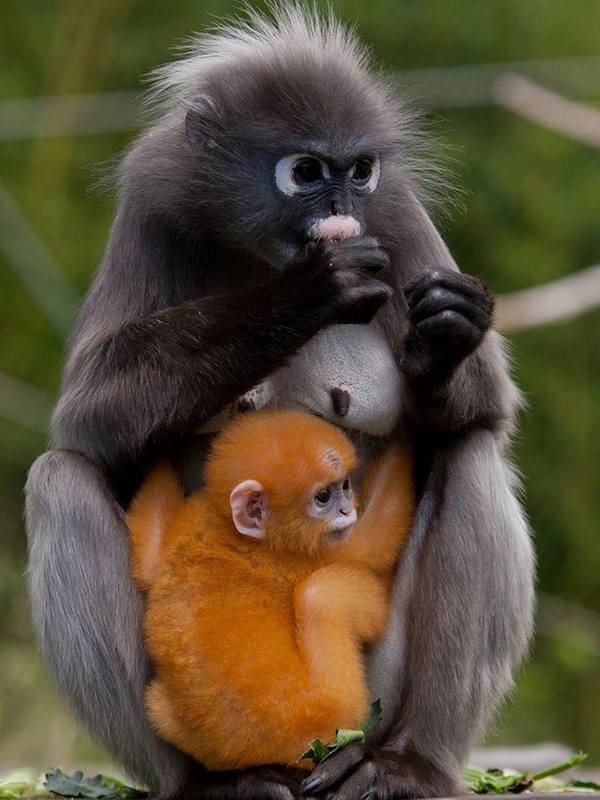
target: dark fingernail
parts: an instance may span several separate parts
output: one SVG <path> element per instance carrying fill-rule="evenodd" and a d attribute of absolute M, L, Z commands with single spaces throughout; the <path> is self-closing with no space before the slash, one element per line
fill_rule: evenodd
<path fill-rule="evenodd" d="M 310 794 L 316 791 L 322 782 L 321 778 L 318 777 L 314 778 L 309 778 L 302 782 L 302 790 L 304 794 Z"/>

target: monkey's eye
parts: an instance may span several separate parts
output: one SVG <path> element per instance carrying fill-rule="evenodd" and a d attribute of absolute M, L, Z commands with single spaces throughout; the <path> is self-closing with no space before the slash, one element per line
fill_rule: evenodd
<path fill-rule="evenodd" d="M 314 498 L 317 505 L 324 506 L 328 504 L 331 499 L 332 494 L 330 489 L 331 488 L 327 487 L 315 494 Z"/>
<path fill-rule="evenodd" d="M 373 159 L 364 157 L 358 159 L 350 169 L 350 175 L 354 184 L 357 188 L 372 192 L 376 188 L 379 181 L 380 173 L 380 163 L 378 158 Z"/>
<path fill-rule="evenodd" d="M 351 484 L 350 480 L 347 476 L 343 482 L 342 487 L 343 492 L 347 494 L 351 492 Z"/>
<path fill-rule="evenodd" d="M 305 184 L 312 183 L 322 178 L 323 174 L 321 162 L 314 158 L 307 157 L 298 160 L 293 167 L 292 174 L 295 180 L 299 184 Z"/>
<path fill-rule="evenodd" d="M 330 172 L 326 163 L 307 153 L 296 153 L 281 158 L 277 163 L 275 170 L 275 181 L 278 188 L 286 195 L 293 195 L 330 176 Z"/>

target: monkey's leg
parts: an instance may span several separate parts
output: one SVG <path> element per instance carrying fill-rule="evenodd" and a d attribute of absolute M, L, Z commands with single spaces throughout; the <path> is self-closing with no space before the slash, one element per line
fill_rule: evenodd
<path fill-rule="evenodd" d="M 144 691 L 151 673 L 142 638 L 142 602 L 131 578 L 128 534 L 120 506 L 116 503 L 102 475 L 88 459 L 74 452 L 53 450 L 40 457 L 31 468 L 26 489 L 26 509 L 29 555 L 28 576 L 33 618 L 42 653 L 61 690 L 90 729 L 131 775 L 145 782 L 162 798 L 174 797 L 194 786 L 193 795 L 222 800 L 261 798 L 268 800 L 292 800 L 292 785 L 297 796 L 300 778 L 293 771 L 275 768 L 211 776 L 192 761 L 157 737 L 147 721 L 144 706 Z"/>
<path fill-rule="evenodd" d="M 348 747 L 318 766 L 304 788 L 309 793 L 334 789 L 334 795 L 349 800 L 364 798 L 428 797 L 452 794 L 460 788 L 460 772 L 475 738 L 510 686 L 514 670 L 525 653 L 532 628 L 534 562 L 527 527 L 513 491 L 514 478 L 501 456 L 494 435 L 485 430 L 464 435 L 454 448 L 437 454 L 417 515 L 414 529 L 396 580 L 390 625 L 371 655 L 370 672 L 372 695 L 381 697 L 385 716 L 378 743 Z"/>
<path fill-rule="evenodd" d="M 144 712 L 144 688 L 151 674 L 142 639 L 142 603 L 130 574 L 128 533 L 123 521 L 123 514 L 98 470 L 84 456 L 68 451 L 51 451 L 39 457 L 30 471 L 26 489 L 26 509 L 29 555 L 28 577 L 34 623 L 44 657 L 61 690 L 90 729 L 133 776 L 146 782 L 163 797 L 173 796 L 181 789 L 189 770 L 189 760 L 154 735 Z"/>

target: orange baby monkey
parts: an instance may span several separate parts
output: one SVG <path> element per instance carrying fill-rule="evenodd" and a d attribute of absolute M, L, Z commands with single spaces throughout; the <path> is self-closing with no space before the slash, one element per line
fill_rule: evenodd
<path fill-rule="evenodd" d="M 377 639 L 385 629 L 391 580 L 396 560 L 411 523 L 414 504 L 411 461 L 408 448 L 394 443 L 365 477 L 361 504 L 355 498 L 349 475 L 357 467 L 355 451 L 343 432 L 321 419 L 294 411 L 261 411 L 239 417 L 215 439 L 206 467 L 205 488 L 185 500 L 173 470 L 163 463 L 150 475 L 135 499 L 128 517 L 135 581 L 146 594 L 145 638 L 157 674 L 147 689 L 147 708 L 152 724 L 162 736 L 212 770 L 227 770 L 262 764 L 295 762 L 311 738 L 332 739 L 337 728 L 360 728 L 370 706 L 363 665 L 363 647 Z"/>

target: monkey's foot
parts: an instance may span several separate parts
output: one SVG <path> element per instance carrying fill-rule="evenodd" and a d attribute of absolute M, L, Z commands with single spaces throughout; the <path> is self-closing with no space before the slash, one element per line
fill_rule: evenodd
<path fill-rule="evenodd" d="M 203 772 L 196 774 L 182 795 L 182 800 L 297 800 L 302 797 L 302 780 L 307 776 L 307 770 L 279 765 L 268 765 L 240 771 L 222 772 Z"/>
<path fill-rule="evenodd" d="M 303 785 L 304 795 L 320 795 L 329 800 L 394 800 L 402 798 L 428 798 L 453 796 L 459 789 L 458 783 L 434 764 L 409 748 L 397 753 L 390 749 L 369 747 L 361 744 L 347 746 L 315 768 Z"/>

